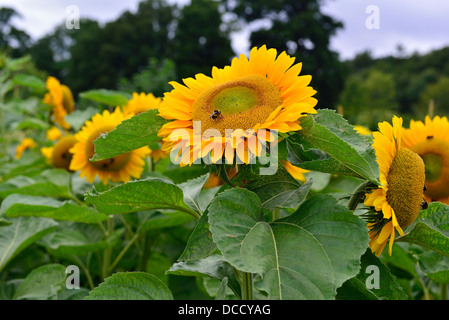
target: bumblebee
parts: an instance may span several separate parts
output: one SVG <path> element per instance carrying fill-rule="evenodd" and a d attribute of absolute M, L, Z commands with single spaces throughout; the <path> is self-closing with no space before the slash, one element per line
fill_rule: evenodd
<path fill-rule="evenodd" d="M 220 111 L 219 110 L 215 110 L 210 114 L 210 118 L 215 121 L 220 118 L 222 117 L 222 115 Z"/>

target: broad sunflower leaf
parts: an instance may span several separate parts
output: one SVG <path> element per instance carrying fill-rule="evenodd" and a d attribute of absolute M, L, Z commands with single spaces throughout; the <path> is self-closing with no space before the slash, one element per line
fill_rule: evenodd
<path fill-rule="evenodd" d="M 85 91 L 80 93 L 79 95 L 81 98 L 101 103 L 113 107 L 126 105 L 131 98 L 132 98 L 130 94 L 123 92 L 105 89 L 95 89 L 93 90 Z"/>
<path fill-rule="evenodd" d="M 87 223 L 96 223 L 107 219 L 107 215 L 91 208 L 78 205 L 71 201 L 59 201 L 55 199 L 46 197 L 12 194 L 4 199 L 0 207 L 0 213 L 9 218 L 18 217 L 38 217 L 51 218 L 57 220 L 62 220 Z"/>
<path fill-rule="evenodd" d="M 162 125 L 167 121 L 158 115 L 158 110 L 148 110 L 148 111 L 134 116 L 124 121 L 113 130 L 104 135 L 100 135 L 94 142 L 95 153 L 91 161 L 98 161 L 108 159 L 137 149 L 159 141 L 160 139 L 157 134 Z"/>
<path fill-rule="evenodd" d="M 13 77 L 12 82 L 14 85 L 25 86 L 23 87 L 28 87 L 39 92 L 43 92 L 46 90 L 45 87 L 46 86 L 45 82 L 36 76 L 32 75 L 24 74 L 18 73 L 20 74 L 17 74 Z"/>
<path fill-rule="evenodd" d="M 417 244 L 423 247 L 430 249 L 446 256 L 449 256 L 449 206 L 438 202 L 434 202 L 429 204 L 428 208 L 421 211 L 418 217 L 412 225 L 408 227 L 406 234 L 402 237 L 398 237 L 396 241 L 412 243 Z"/>
<path fill-rule="evenodd" d="M 94 205 L 98 211 L 110 214 L 120 214 L 136 212 L 157 209 L 171 209 L 185 212 L 195 216 L 198 214 L 184 202 L 184 195 L 182 189 L 168 181 L 157 178 L 148 178 L 148 179 L 133 181 L 115 187 L 103 192 L 96 194 L 88 193 L 85 200 L 89 203 Z"/>
<path fill-rule="evenodd" d="M 58 224 L 54 220 L 45 218 L 25 217 L 21 217 L 19 218 L 11 219 L 12 224 L 2 227 L 0 233 L 0 271 L 5 267 L 8 262 L 24 249 L 49 233 L 55 229 Z"/>
<path fill-rule="evenodd" d="M 441 255 L 433 251 L 428 251 L 417 256 L 420 268 L 426 277 L 433 281 L 437 283 L 444 284 L 449 284 L 449 257 Z"/>
<path fill-rule="evenodd" d="M 90 295 L 84 298 L 86 300 L 173 300 L 172 294 L 165 284 L 155 276 L 144 272 L 126 272 L 124 273 L 116 273 L 105 279 L 106 280 L 88 294 Z"/>
<path fill-rule="evenodd" d="M 53 232 L 41 239 L 38 243 L 46 248 L 49 253 L 56 257 L 72 259 L 73 255 L 82 256 L 90 252 L 94 252 L 114 246 L 119 242 L 120 238 L 124 231 L 122 228 L 117 229 L 105 239 L 100 231 L 94 229 L 94 226 L 81 225 L 75 224 L 77 225 L 64 226 L 66 227 L 61 226 Z"/>
<path fill-rule="evenodd" d="M 178 261 L 186 261 L 203 259 L 209 256 L 214 253 L 217 249 L 216 245 L 212 239 L 212 235 L 210 231 L 210 226 L 208 220 L 208 210 L 206 210 L 200 218 L 197 223 L 193 231 L 190 236 L 186 246 L 182 254 L 178 259 Z"/>
<path fill-rule="evenodd" d="M 66 268 L 59 264 L 49 264 L 40 267 L 34 270 L 29 274 L 27 276 L 19 286 L 14 296 L 14 300 L 55 300 L 57 297 L 57 293 L 63 289 L 66 279 Z"/>
<path fill-rule="evenodd" d="M 409 297 L 397 282 L 395 277 L 391 274 L 389 269 L 368 249 L 361 259 L 361 269 L 358 275 L 346 281 L 337 291 L 337 298 L 344 300 L 408 300 Z"/>
<path fill-rule="evenodd" d="M 287 158 L 291 163 L 299 166 L 304 169 L 328 173 L 354 176 L 368 180 L 379 185 L 379 171 L 374 150 L 366 139 L 356 132 L 353 127 L 340 115 L 331 110 L 325 109 L 320 109 L 317 114 L 303 117 L 300 122 L 302 130 L 288 138 L 287 148 L 289 153 Z"/>
<path fill-rule="evenodd" d="M 360 266 L 360 257 L 365 251 L 368 245 L 368 237 L 365 224 L 349 210 L 339 205 L 333 197 L 322 195 L 311 198 L 302 203 L 296 212 L 285 218 L 269 223 L 263 220 L 261 203 L 256 193 L 243 189 L 232 189 L 219 194 L 209 206 L 209 221 L 213 239 L 227 261 L 241 271 L 261 274 L 263 281 L 263 289 L 269 293 L 270 299 L 333 299 L 336 293 L 336 289 L 359 272 Z"/>

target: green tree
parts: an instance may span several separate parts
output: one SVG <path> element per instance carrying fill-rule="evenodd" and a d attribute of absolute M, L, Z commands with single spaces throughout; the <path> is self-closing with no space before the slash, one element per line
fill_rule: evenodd
<path fill-rule="evenodd" d="M 449 108 L 449 76 L 440 76 L 437 81 L 428 85 L 423 91 L 421 95 L 420 100 L 415 110 L 416 114 L 423 118 L 429 111 L 429 104 L 434 104 L 434 110 L 430 110 L 430 112 L 435 113 L 432 115 L 447 115 Z"/>
<path fill-rule="evenodd" d="M 343 27 L 342 23 L 323 13 L 320 7 L 323 2 L 322 0 L 262 0 L 258 1 L 244 0 L 224 0 L 228 8 L 247 24 L 253 26 L 250 38 L 251 46 L 257 46 L 266 45 L 288 53 L 296 57 L 298 61 L 303 62 L 303 74 L 313 75 L 311 84 L 317 91 L 318 107 L 335 107 L 340 92 L 343 88 L 344 76 L 343 64 L 339 61 L 338 55 L 329 48 L 330 40 L 337 30 Z M 259 28 L 254 28 L 256 22 L 266 22 Z"/>
<path fill-rule="evenodd" d="M 174 39 L 174 60 L 177 66 L 178 74 L 180 78 L 190 77 L 198 73 L 202 73 L 210 75 L 212 66 L 223 67 L 229 63 L 234 53 L 231 47 L 230 37 L 220 29 L 223 24 L 221 15 L 217 2 L 210 0 L 192 0 L 190 4 L 182 8 L 178 21 L 178 25 Z"/>
<path fill-rule="evenodd" d="M 26 32 L 15 27 L 12 23 L 12 18 L 21 16 L 13 9 L 8 7 L 0 7 L 0 50 L 9 51 L 10 56 L 14 57 L 18 57 L 24 55 L 27 51 L 30 45 L 30 36 Z"/>

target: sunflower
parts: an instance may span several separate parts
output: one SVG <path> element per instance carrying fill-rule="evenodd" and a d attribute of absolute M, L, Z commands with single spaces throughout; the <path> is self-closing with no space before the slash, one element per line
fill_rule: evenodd
<path fill-rule="evenodd" d="M 354 127 L 355 131 L 361 135 L 371 135 L 372 133 L 369 129 L 364 126 L 360 125 L 355 125 Z"/>
<path fill-rule="evenodd" d="M 35 141 L 31 138 L 24 138 L 21 142 L 16 148 L 16 150 L 15 159 L 19 159 L 22 157 L 23 153 L 25 150 L 34 148 L 36 145 Z"/>
<path fill-rule="evenodd" d="M 369 245 L 373 253 L 380 255 L 389 239 L 389 254 L 391 254 L 396 231 L 403 236 L 403 229 L 410 225 L 417 217 L 421 207 L 425 177 L 424 164 L 420 156 L 402 145 L 402 119 L 395 116 L 391 125 L 387 122 L 378 123 L 379 131 L 373 133 L 373 143 L 379 167 L 381 185 L 371 193 L 367 193 L 364 204 L 371 209 L 366 216 L 371 240 Z"/>
<path fill-rule="evenodd" d="M 101 114 L 97 114 L 93 116 L 91 121 L 87 121 L 81 129 L 75 136 L 78 141 L 69 151 L 74 154 L 69 169 L 74 171 L 81 170 L 81 177 L 85 176 L 87 181 L 92 183 L 97 175 L 105 185 L 110 180 L 114 182 L 120 181 L 127 182 L 133 177 L 140 178 L 145 163 L 144 158 L 151 153 L 149 148 L 145 147 L 108 159 L 96 162 L 89 161 L 95 153 L 93 141 L 97 139 L 100 135 L 111 131 L 127 117 L 121 112 L 120 108 L 116 108 L 113 114 L 106 110 Z"/>
<path fill-rule="evenodd" d="M 134 115 L 153 109 L 157 109 L 161 103 L 163 99 L 155 97 L 152 93 L 145 94 L 144 92 L 138 93 L 134 92 L 131 99 L 128 101 L 127 105 L 123 107 L 123 112 L 125 116 L 128 116 L 129 114 Z"/>
<path fill-rule="evenodd" d="M 242 55 L 233 59 L 231 65 L 221 69 L 213 67 L 211 77 L 201 74 L 183 80 L 184 85 L 172 81 L 173 90 L 165 94 L 162 104 L 159 108 L 160 116 L 171 121 L 164 125 L 158 133 L 163 139 L 162 149 L 167 152 L 178 151 L 178 157 L 181 157 L 180 165 L 189 165 L 201 158 L 211 157 L 211 161 L 215 163 L 224 158 L 228 164 L 233 164 L 235 154 L 242 163 L 248 163 L 255 156 L 260 156 L 263 144 L 274 140 L 273 130 L 283 133 L 300 130 L 299 118 L 309 113 L 316 113 L 315 107 L 317 100 L 312 97 L 316 92 L 309 84 L 312 76 L 299 76 L 302 67 L 301 63 L 293 65 L 294 59 L 283 52 L 277 56 L 277 50 L 263 47 L 251 49 L 249 57 Z M 185 134 L 179 135 L 179 128 Z M 214 135 L 209 136 L 213 129 Z"/>
<path fill-rule="evenodd" d="M 74 135 L 66 135 L 58 141 L 51 147 L 45 147 L 41 148 L 41 152 L 47 159 L 50 164 L 57 168 L 60 168 L 68 170 L 72 159 L 72 154 L 69 150 L 74 146 L 77 141 Z"/>
<path fill-rule="evenodd" d="M 65 116 L 73 112 L 75 107 L 73 96 L 71 90 L 67 86 L 63 85 L 55 78 L 51 76 L 47 78 L 46 85 L 48 91 L 50 91 L 45 94 L 43 102 L 54 107 L 52 112 L 54 119 L 54 121 L 58 124 L 64 129 L 70 129 L 70 125 L 65 121 Z"/>
<path fill-rule="evenodd" d="M 409 129 L 404 129 L 403 138 L 403 142 L 404 146 L 419 154 L 423 160 L 425 165 L 425 176 L 426 174 L 424 197 L 427 202 L 438 201 L 449 205 L 449 122 L 447 118 L 436 116 L 432 119 L 427 115 L 424 122 L 411 120 Z"/>

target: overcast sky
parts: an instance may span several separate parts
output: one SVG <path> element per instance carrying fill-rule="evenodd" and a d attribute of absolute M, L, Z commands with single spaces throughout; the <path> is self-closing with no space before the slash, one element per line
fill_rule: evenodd
<path fill-rule="evenodd" d="M 382 56 L 396 53 L 398 44 L 402 45 L 408 54 L 416 51 L 423 53 L 449 45 L 449 1 L 442 0 L 329 0 L 321 10 L 344 23 L 344 29 L 339 31 L 333 38 L 331 44 L 332 48 L 339 53 L 342 59 L 352 58 L 356 54 L 368 49 L 376 56 Z M 136 12 L 140 0 L 0 0 L 0 6 L 10 6 L 14 8 L 23 16 L 15 21 L 15 25 L 23 29 L 35 39 L 47 34 L 53 30 L 54 26 L 65 21 L 67 16 L 66 8 L 71 5 L 76 5 L 79 9 L 81 17 L 92 18 L 104 23 L 115 19 L 125 10 Z M 243 32 L 233 37 L 233 47 L 236 53 L 247 53 L 249 48 L 247 33 Z M 185 3 L 190 0 L 169 0 L 170 3 L 178 2 Z"/>

